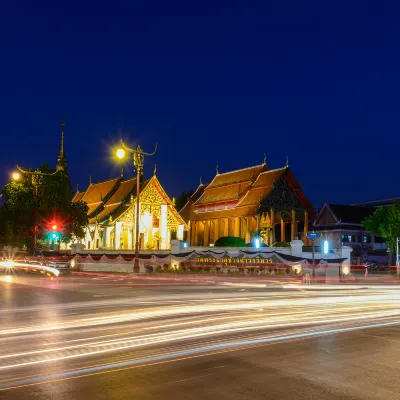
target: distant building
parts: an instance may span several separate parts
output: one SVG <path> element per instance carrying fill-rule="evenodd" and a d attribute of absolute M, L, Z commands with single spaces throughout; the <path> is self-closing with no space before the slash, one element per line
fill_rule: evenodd
<path fill-rule="evenodd" d="M 291 171 L 287 162 L 285 167 L 277 169 L 270 170 L 264 160 L 264 164 L 220 174 L 217 167 L 216 175 L 209 185 L 201 183 L 180 212 L 181 217 L 190 225 L 190 233 L 189 238 L 191 246 L 208 246 L 214 244 L 217 239 L 224 236 L 242 237 L 246 243 L 250 242 L 252 236 L 260 234 L 264 243 L 270 245 L 277 241 L 287 242 L 300 238 L 307 241 L 306 236 L 310 220 L 314 219 L 314 210 Z"/>
<path fill-rule="evenodd" d="M 377 250 L 386 249 L 385 240 L 365 230 L 361 224 L 364 219 L 373 213 L 378 205 L 384 205 L 385 201 L 379 202 L 366 202 L 361 205 L 342 205 L 325 203 L 319 212 L 313 224 L 314 229 L 321 234 L 321 239 L 325 238 L 330 240 L 333 248 L 339 248 L 343 245 L 349 246 L 355 248 L 359 247 L 364 248 Z M 376 206 L 369 205 L 372 203 L 377 204 Z"/>

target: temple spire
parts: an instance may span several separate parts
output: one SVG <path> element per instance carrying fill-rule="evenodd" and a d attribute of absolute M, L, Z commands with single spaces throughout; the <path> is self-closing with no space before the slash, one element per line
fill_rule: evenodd
<path fill-rule="evenodd" d="M 154 177 L 156 174 L 156 169 L 157 171 L 156 165 L 155 163 L 154 166 Z"/>
<path fill-rule="evenodd" d="M 66 172 L 67 166 L 66 158 L 65 156 L 64 137 L 64 133 L 65 123 L 63 120 L 61 124 L 62 129 L 61 136 L 61 144 L 60 153 L 58 157 L 57 162 L 56 170 L 58 171 L 62 171 Z"/>
<path fill-rule="evenodd" d="M 266 153 L 264 153 L 263 165 L 266 165 Z"/>
<path fill-rule="evenodd" d="M 78 195 L 79 191 L 79 186 L 77 183 L 76 188 L 76 192 Z"/>
<path fill-rule="evenodd" d="M 284 167 L 289 168 L 289 159 L 287 155 L 286 158 L 286 166 Z"/>
<path fill-rule="evenodd" d="M 218 175 L 219 174 L 218 165 L 216 165 L 216 174 Z"/>
<path fill-rule="evenodd" d="M 124 176 L 124 169 L 125 168 L 121 167 L 120 177 L 123 178 Z"/>
<path fill-rule="evenodd" d="M 90 175 L 89 178 L 89 185 L 93 184 L 92 183 L 92 175 Z"/>
<path fill-rule="evenodd" d="M 200 185 L 203 185 L 202 178 L 200 175 Z"/>

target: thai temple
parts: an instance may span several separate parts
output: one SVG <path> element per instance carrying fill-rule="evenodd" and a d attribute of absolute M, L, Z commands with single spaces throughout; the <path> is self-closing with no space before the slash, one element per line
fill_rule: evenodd
<path fill-rule="evenodd" d="M 94 183 L 90 180 L 88 187 L 83 191 L 77 191 L 72 201 L 76 202 L 81 200 L 87 203 L 88 207 L 89 224 L 85 229 L 85 237 L 77 242 L 84 244 L 86 249 L 95 250 L 101 249 L 108 250 L 134 250 L 136 239 L 136 231 L 135 227 L 136 217 L 136 191 L 137 183 L 136 178 L 124 179 L 122 171 L 119 177 L 105 181 Z M 151 179 L 140 179 L 139 202 L 139 244 L 141 250 L 170 250 L 172 239 L 183 240 L 188 227 L 175 208 L 173 202 L 168 196 L 162 187 L 156 175 L 156 168 Z M 60 154 L 57 161 L 57 170 L 67 171 L 67 164 L 64 147 L 64 129 L 65 125 L 63 121 L 62 128 Z M 65 249 L 70 247 L 71 243 L 61 245 Z"/>
<path fill-rule="evenodd" d="M 200 184 L 179 212 L 175 208 L 174 203 L 165 192 L 156 175 L 156 169 L 150 179 L 141 179 L 139 195 L 139 242 L 141 250 L 170 250 L 172 239 L 187 240 L 190 246 L 212 246 L 218 238 L 225 236 L 242 237 L 248 244 L 255 235 L 268 246 L 276 242 L 289 242 L 295 239 L 301 239 L 308 245 L 307 233 L 311 222 L 316 218 L 314 208 L 307 199 L 289 167 L 288 159 L 284 167 L 270 170 L 264 157 L 262 164 L 220 174 L 217 168 L 215 176 L 209 184 Z M 136 207 L 136 178 L 124 179 L 122 171 L 119 177 L 94 184 L 91 180 L 85 191 L 77 191 L 73 199 L 74 203 L 81 200 L 88 204 L 89 225 L 85 228 L 85 238 L 79 241 L 89 250 L 133 250 L 136 239 L 135 235 Z M 67 166 L 64 148 L 64 124 L 63 122 L 61 149 L 57 164 L 57 169 L 66 171 Z"/>
<path fill-rule="evenodd" d="M 136 178 L 124 180 L 122 173 L 121 176 L 106 181 L 95 183 L 90 182 L 86 190 L 76 193 L 73 200 L 75 202 L 81 200 L 88 204 L 89 224 L 86 229 L 85 237 L 82 242 L 86 249 L 133 250 L 136 239 L 135 235 L 136 207 Z M 171 246 L 171 239 L 184 240 L 184 231 L 188 230 L 188 226 L 176 210 L 173 203 L 162 187 L 154 171 L 154 176 L 146 180 L 142 179 L 139 194 L 139 245 L 141 250 L 168 250 Z"/>
<path fill-rule="evenodd" d="M 259 165 L 225 173 L 219 173 L 218 166 L 215 176 L 208 185 L 203 184 L 200 179 L 200 184 L 179 213 L 190 227 L 189 241 L 191 246 L 206 246 L 213 245 L 218 238 L 225 236 L 242 237 L 247 244 L 251 241 L 252 237 L 261 233 L 261 240 L 268 246 L 278 241 L 289 242 L 294 239 L 301 239 L 307 244 L 307 234 L 310 223 L 314 217 L 314 209 L 303 193 L 301 186 L 296 180 L 289 167 L 288 160 L 283 168 L 269 169 L 264 158 L 264 162 Z"/>

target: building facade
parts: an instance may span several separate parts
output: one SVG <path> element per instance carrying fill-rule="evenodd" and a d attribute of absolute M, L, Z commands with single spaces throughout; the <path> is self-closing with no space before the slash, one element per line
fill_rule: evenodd
<path fill-rule="evenodd" d="M 85 191 L 77 192 L 73 200 L 75 202 L 81 200 L 87 203 L 88 207 L 89 223 L 85 231 L 85 238 L 81 241 L 86 249 L 133 250 L 136 239 L 135 223 L 136 219 L 136 178 L 124 180 L 122 173 L 121 176 L 107 181 L 96 183 L 91 182 Z M 183 241 L 184 232 L 189 228 L 175 208 L 173 203 L 164 190 L 154 172 L 153 178 L 141 181 L 139 196 L 139 227 L 140 235 L 139 242 L 141 250 L 166 250 L 170 249 L 172 237 Z"/>
<path fill-rule="evenodd" d="M 362 225 L 362 221 L 373 213 L 377 206 L 385 205 L 378 201 L 369 203 L 360 203 L 363 205 L 354 205 L 332 204 L 325 202 L 318 214 L 313 224 L 315 231 L 319 232 L 321 239 L 327 239 L 331 242 L 333 247 L 339 248 L 345 245 L 354 248 L 363 248 L 369 250 L 385 250 L 387 246 L 384 239 L 365 230 Z M 373 207 L 370 203 L 376 203 Z"/>
<path fill-rule="evenodd" d="M 278 241 L 287 242 L 299 238 L 306 242 L 310 218 L 314 218 L 314 209 L 305 196 L 299 184 L 294 177 L 287 162 L 285 167 L 277 169 L 270 170 L 265 161 L 261 165 L 225 173 L 217 173 L 209 185 L 201 183 L 180 212 L 180 214 L 190 227 L 189 241 L 191 246 L 206 246 L 213 245 L 218 238 L 225 236 L 242 237 L 246 243 L 250 242 L 254 235 L 261 236 L 261 240 L 268 246 Z"/>

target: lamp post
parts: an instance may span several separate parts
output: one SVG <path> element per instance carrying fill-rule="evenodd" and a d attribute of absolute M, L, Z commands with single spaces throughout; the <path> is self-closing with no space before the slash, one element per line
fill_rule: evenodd
<path fill-rule="evenodd" d="M 17 181 L 21 179 L 21 174 L 26 175 L 31 177 L 31 181 L 34 188 L 35 200 L 34 221 L 33 244 L 35 250 L 37 246 L 37 233 L 38 227 L 37 223 L 38 201 L 39 186 L 42 182 L 42 178 L 45 176 L 52 176 L 56 175 L 59 171 L 55 171 L 54 173 L 45 173 L 38 171 L 27 171 L 23 169 L 17 165 L 18 172 L 14 172 L 12 175 L 12 180 Z"/>
<path fill-rule="evenodd" d="M 133 164 L 136 169 L 136 186 L 137 184 L 136 193 L 136 202 L 135 225 L 135 253 L 134 268 L 134 272 L 139 272 L 139 212 L 139 205 L 140 183 L 140 176 L 143 169 L 145 156 L 150 156 L 154 155 L 157 149 L 157 143 L 153 153 L 145 153 L 139 145 L 134 149 L 129 148 L 121 139 L 120 143 L 121 147 L 116 151 L 117 158 L 122 159 L 126 157 L 126 153 L 133 153 Z"/>

